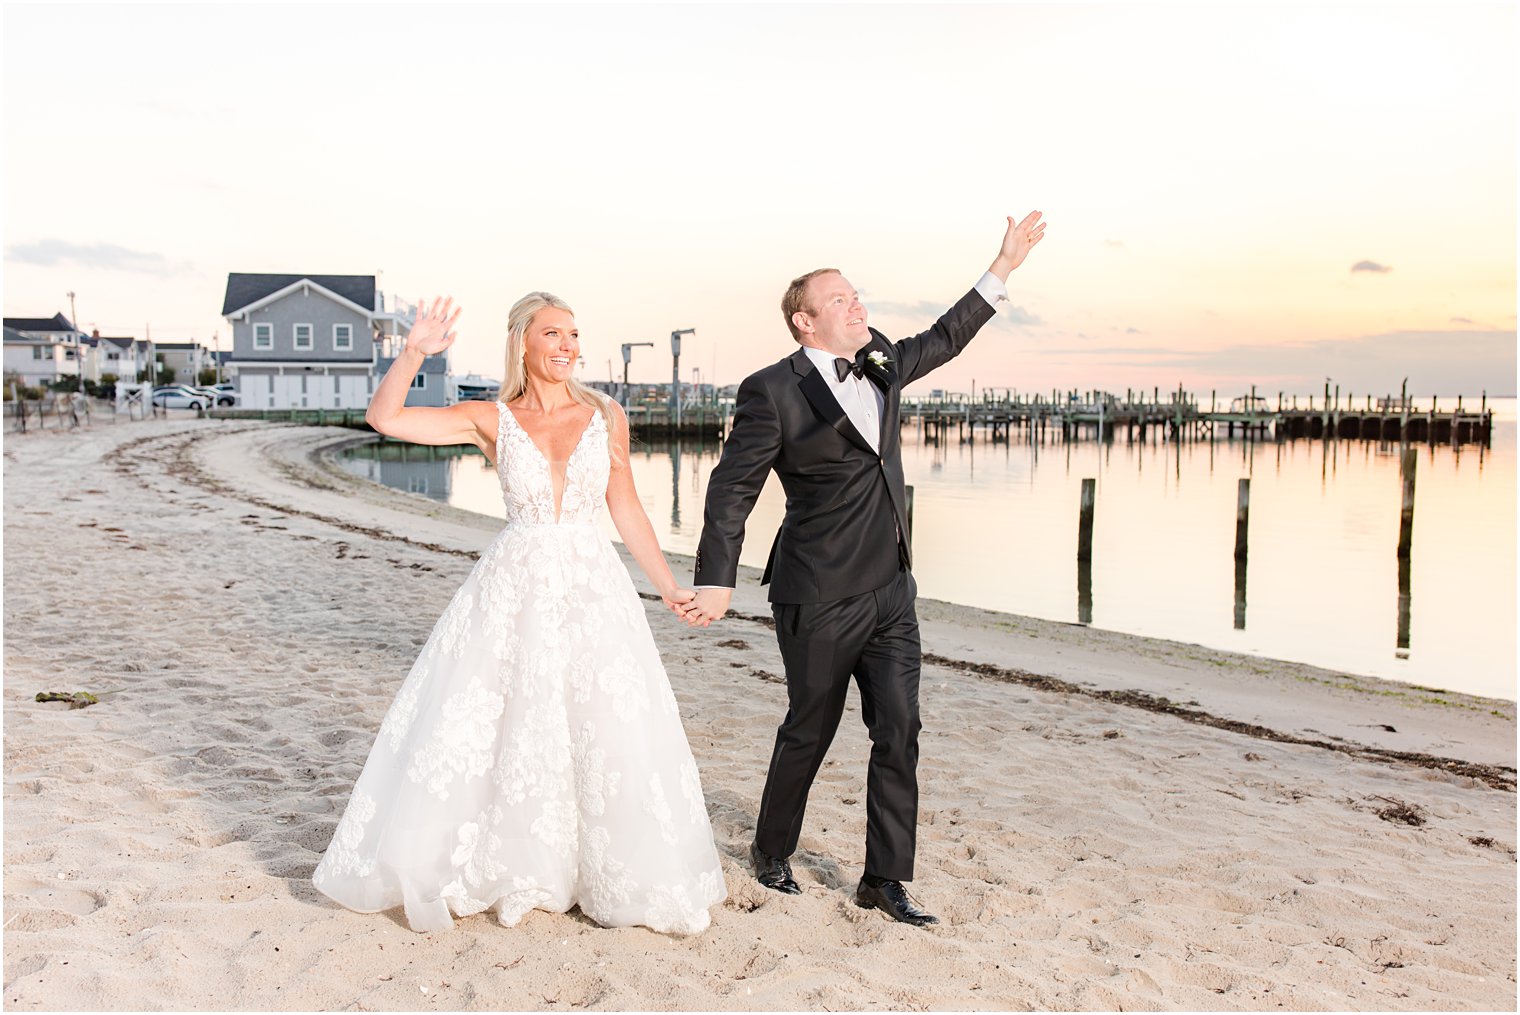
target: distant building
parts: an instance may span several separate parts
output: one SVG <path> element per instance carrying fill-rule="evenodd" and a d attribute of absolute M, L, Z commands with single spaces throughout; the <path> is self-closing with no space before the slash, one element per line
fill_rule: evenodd
<path fill-rule="evenodd" d="M 102 336 L 96 331 L 85 340 L 87 349 L 85 358 L 87 379 L 98 383 L 105 374 L 115 375 L 116 379 L 130 383 L 142 376 L 146 381 L 150 354 L 149 343 L 131 337 Z"/>
<path fill-rule="evenodd" d="M 159 361 L 169 370 L 174 371 L 170 383 L 194 385 L 199 384 L 198 376 L 201 370 L 213 368 L 214 364 L 212 351 L 195 341 L 170 343 L 166 342 L 155 343 L 154 350 Z"/>
<path fill-rule="evenodd" d="M 314 275 L 229 273 L 222 314 L 233 328 L 233 347 L 226 361 L 244 408 L 365 408 L 389 361 L 392 344 L 401 342 L 409 332 L 416 313 L 403 303 L 388 313 L 372 275 Z M 446 353 L 427 357 L 406 405 L 443 405 L 452 402 Z"/>
<path fill-rule="evenodd" d="M 50 318 L 4 318 L 3 368 L 6 375 L 18 375 L 23 383 L 30 386 L 51 384 L 66 375 L 79 376 L 84 335 L 63 315 L 59 313 Z"/>
<path fill-rule="evenodd" d="M 417 373 L 412 380 L 405 404 L 409 406 L 446 406 L 458 400 L 452 386 L 445 355 L 425 357 Z M 377 344 L 378 351 L 374 369 L 377 384 L 393 364 L 395 357 L 384 353 L 388 351 L 383 345 Z"/>

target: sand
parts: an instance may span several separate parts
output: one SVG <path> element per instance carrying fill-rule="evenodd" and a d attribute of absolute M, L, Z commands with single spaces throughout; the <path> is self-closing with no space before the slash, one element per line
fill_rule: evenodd
<path fill-rule="evenodd" d="M 785 686 L 762 591 L 747 573 L 728 621 L 694 632 L 647 603 L 701 772 L 730 894 L 705 935 L 681 940 L 638 929 L 606 930 L 572 914 L 533 913 L 510 931 L 482 914 L 443 934 L 414 935 L 395 914 L 355 915 L 332 904 L 309 883 L 391 697 L 435 620 L 498 523 L 344 476 L 326 458 L 355 432 L 256 422 L 176 418 L 6 436 L 4 444 L 4 1004 L 9 1010 L 114 1009 L 1515 1009 L 1515 706 L 1306 667 L 925 601 L 921 818 L 915 897 L 945 920 L 935 929 L 909 928 L 852 905 L 863 852 L 866 742 L 855 697 L 815 789 L 795 866 L 804 894 L 787 898 L 756 886 L 744 860 Z M 32 698 L 48 690 L 99 692 L 100 703 L 81 710 Z"/>

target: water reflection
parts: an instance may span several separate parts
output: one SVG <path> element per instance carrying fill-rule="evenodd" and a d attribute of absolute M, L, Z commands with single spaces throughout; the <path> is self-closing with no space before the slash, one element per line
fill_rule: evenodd
<path fill-rule="evenodd" d="M 1396 657 L 1402 659 L 1409 658 L 1410 640 L 1411 589 L 1411 564 L 1408 556 L 1400 556 L 1398 566 L 1398 581 L 1396 639 Z"/>
<path fill-rule="evenodd" d="M 681 527 L 680 500 L 680 482 L 681 446 L 678 441 L 670 446 L 669 452 L 671 463 L 671 485 L 672 495 L 671 526 L 673 531 L 678 531 Z"/>
<path fill-rule="evenodd" d="M 438 448 L 394 442 L 358 445 L 344 454 L 350 471 L 364 478 L 397 489 L 447 503 L 452 493 L 453 461 L 462 454 L 452 448 Z"/>
<path fill-rule="evenodd" d="M 1247 557 L 1240 556 L 1235 559 L 1234 566 L 1233 607 L 1233 629 L 1239 631 L 1244 631 L 1246 627 L 1246 614 L 1247 600 L 1246 596 L 1247 576 Z"/>

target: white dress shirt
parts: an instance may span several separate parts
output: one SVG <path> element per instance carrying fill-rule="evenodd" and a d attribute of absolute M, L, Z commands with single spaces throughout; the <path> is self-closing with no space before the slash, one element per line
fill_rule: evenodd
<path fill-rule="evenodd" d="M 884 397 L 880 388 L 864 376 L 857 377 L 852 373 L 847 373 L 842 381 L 838 378 L 835 366 L 836 355 L 814 347 L 802 347 L 805 353 L 823 377 L 829 389 L 850 421 L 875 452 L 880 453 L 881 420 L 884 407 Z"/>

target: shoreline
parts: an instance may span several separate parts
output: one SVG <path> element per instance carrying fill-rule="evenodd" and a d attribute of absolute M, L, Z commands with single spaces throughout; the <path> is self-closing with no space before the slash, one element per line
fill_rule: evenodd
<path fill-rule="evenodd" d="M 1516 752 L 1504 729 L 1516 719 L 1516 702 L 1446 690 L 1186 642 L 1016 614 L 919 597 L 926 663 L 987 674 L 990 666 L 1003 680 L 1101 697 L 1138 708 L 1190 713 L 1189 721 L 1231 724 L 1236 731 L 1261 730 L 1251 735 L 1321 744 L 1329 749 L 1366 751 L 1431 767 L 1488 769 L 1481 777 L 1515 784 Z M 304 464 L 285 457 L 286 476 L 307 486 L 341 489 L 355 483 L 429 517 L 456 519 L 463 525 L 494 533 L 502 521 L 352 475 L 334 461 L 344 448 L 372 440 L 350 435 L 323 442 L 303 442 Z M 1444 723 L 1431 730 L 1383 730 L 1411 708 L 1429 706 L 1491 716 L 1496 739 L 1479 744 L 1477 758 L 1444 757 L 1438 752 L 1469 743 Z M 1101 646 L 1100 654 L 1143 654 L 1175 665 L 1181 671 L 1153 687 L 1136 688 L 1127 676 L 1082 652 L 1084 646 Z M 773 625 L 758 569 L 743 564 L 727 624 L 737 620 L 766 627 Z M 1347 708 L 1359 714 L 1367 695 L 1386 700 L 1388 722 L 1376 724 L 1353 723 L 1341 713 Z M 1326 730 L 1298 725 L 1305 688 L 1326 689 L 1325 698 L 1314 702 Z M 1272 690 L 1231 686 L 1211 677 L 1204 667 L 1250 680 L 1297 684 Z M 1021 637 L 1020 653 L 1038 664 L 1010 668 L 1002 654 L 1009 648 L 996 635 L 1007 632 Z M 664 554 L 678 578 L 694 569 L 692 555 L 668 551 Z M 619 542 L 615 542 L 644 598 L 656 598 Z M 1219 714 L 1197 708 L 1200 693 Z M 1036 640 L 1056 645 L 1053 651 L 1033 645 Z M 1077 658 L 1055 658 L 1076 652 Z"/>
<path fill-rule="evenodd" d="M 329 904 L 309 883 L 391 697 L 440 611 L 500 522 L 353 478 L 325 460 L 351 432 L 238 421 L 174 419 L 8 437 L 5 451 L 6 1006 L 17 1008 L 745 1009 L 848 1008 L 1514 1009 L 1515 1005 L 1514 703 L 1450 694 L 1407 694 L 1408 686 L 1187 645 L 919 600 L 924 646 L 919 867 L 912 890 L 946 922 L 928 933 L 853 907 L 863 836 L 866 741 L 855 695 L 815 786 L 795 866 L 804 895 L 783 898 L 755 886 L 745 857 L 765 764 L 786 697 L 763 589 L 742 578 L 730 619 L 695 632 L 646 603 L 699 767 L 730 896 L 697 939 L 598 929 L 578 914 L 532 913 L 512 931 L 472 916 L 445 934 L 413 935 L 395 913 L 362 917 Z M 100 704 L 78 710 L 31 700 L 47 690 L 102 691 Z"/>
<path fill-rule="evenodd" d="M 1348 624 L 1344 642 L 1361 647 L 1353 652 L 1343 652 L 1324 630 L 1315 627 L 1312 635 L 1271 634 L 1260 638 L 1229 626 L 1220 629 L 1198 620 L 1172 620 L 1169 614 L 1158 614 L 1157 608 L 1139 609 L 1120 608 L 1114 600 L 1135 595 L 1134 583 L 1129 583 L 1128 594 L 1119 587 L 1126 584 L 1121 575 L 1096 573 L 1096 579 L 1108 592 L 1108 608 L 1097 611 L 1097 624 L 1087 624 L 1087 629 L 1194 646 L 1231 654 L 1231 659 L 1260 659 L 1265 667 L 1296 664 L 1321 669 L 1321 678 L 1345 683 L 1345 676 L 1372 682 L 1383 681 L 1382 690 L 1420 693 L 1421 688 L 1432 688 L 1439 693 L 1457 693 L 1512 702 L 1515 698 L 1511 647 L 1494 656 L 1492 641 L 1511 626 L 1503 615 L 1491 618 L 1490 634 L 1482 636 L 1482 655 L 1476 660 L 1458 650 L 1470 633 L 1460 624 L 1419 629 L 1415 634 L 1424 646 L 1420 662 L 1394 661 L 1392 649 L 1370 657 L 1366 640 L 1366 623 L 1376 627 L 1390 617 L 1369 618 L 1364 614 L 1337 622 Z M 985 573 L 967 574 L 967 580 L 958 580 L 954 563 L 940 558 L 937 552 L 920 569 L 921 596 L 957 597 L 953 605 L 1004 615 L 1008 624 L 1030 618 L 1081 627 L 1070 608 L 1070 590 L 1058 597 L 1055 593 L 1070 576 L 1065 568 L 1044 572 L 1053 562 L 1030 547 L 1023 547 L 1029 553 L 1028 566 L 1042 569 L 1024 574 L 1017 582 L 1029 588 L 1016 596 L 1004 596 L 996 590 L 1000 580 Z M 472 447 L 465 463 L 448 462 L 448 471 L 463 470 L 458 475 L 459 486 L 448 499 L 462 509 L 500 519 L 497 496 L 483 466 L 472 465 L 479 455 Z M 660 538 L 679 548 L 681 562 L 694 552 L 700 505 L 690 500 L 680 533 L 663 533 Z M 748 553 L 763 552 L 779 503 L 761 505 L 766 522 L 766 533 L 751 525 L 750 544 Z M 664 478 L 662 461 L 657 484 L 642 495 L 653 515 L 662 515 L 673 502 L 661 489 Z M 943 503 L 936 518 L 928 518 L 923 540 L 927 547 L 945 547 Z M 1267 604 L 1261 619 L 1266 626 L 1284 623 L 1280 605 Z M 332 457 L 346 469 L 377 483 L 371 473 L 354 469 L 354 463 L 341 461 L 350 445 L 345 445 L 345 452 Z M 1185 598 L 1177 601 L 1185 615 L 1199 604 Z M 691 488 L 682 495 L 700 493 L 703 485 L 693 473 Z M 966 480 L 958 474 L 953 489 L 974 495 L 971 490 L 958 485 Z M 646 462 L 639 481 L 642 487 L 652 476 Z M 1008 558 L 998 556 L 999 567 L 1013 567 Z M 1507 674 L 1501 657 L 1507 652 L 1511 660 Z M 1512 427 L 1505 441 L 1512 452 Z M 1390 627 L 1386 633 L 1390 645 L 1395 634 Z M 1363 596 L 1348 593 L 1349 599 L 1363 600 Z M 1385 579 L 1390 583 L 1395 579 L 1390 570 Z M 1432 611 L 1422 611 L 1428 624 Z M 971 509 L 973 517 L 983 517 L 977 509 Z M 432 482 L 439 482 L 439 475 L 432 473 Z M 957 552 L 964 552 L 963 546 L 955 543 Z M 1046 598 L 1046 587 L 1055 599 Z M 712 454 L 710 446 L 701 453 Z M 758 565 L 763 557 L 750 562 Z M 1445 617 L 1455 620 L 1448 610 Z"/>

